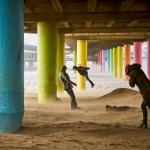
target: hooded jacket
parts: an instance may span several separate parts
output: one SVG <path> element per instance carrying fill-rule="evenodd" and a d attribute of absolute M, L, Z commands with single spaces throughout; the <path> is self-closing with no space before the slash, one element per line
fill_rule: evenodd
<path fill-rule="evenodd" d="M 131 71 L 129 75 L 130 76 L 129 83 L 130 86 L 133 87 L 135 86 L 135 83 L 138 87 L 140 92 L 143 97 L 143 99 L 147 101 L 147 99 L 150 103 L 150 83 L 149 79 L 148 79 L 143 71 L 142 72 L 141 65 L 139 64 L 132 64 L 131 69 Z"/>

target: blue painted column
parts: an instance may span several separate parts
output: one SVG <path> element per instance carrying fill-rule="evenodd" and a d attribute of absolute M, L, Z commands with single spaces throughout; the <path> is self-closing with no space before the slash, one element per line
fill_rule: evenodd
<path fill-rule="evenodd" d="M 107 53 L 107 63 L 108 73 L 110 73 L 110 50 L 108 48 Z"/>
<path fill-rule="evenodd" d="M 20 128 L 22 124 L 23 115 L 24 111 L 24 58 L 23 39 L 24 25 L 23 21 L 24 5 L 23 7 L 24 1 L 22 0 L 0 0 L 0 132 L 3 133 L 10 133 L 14 132 Z"/>

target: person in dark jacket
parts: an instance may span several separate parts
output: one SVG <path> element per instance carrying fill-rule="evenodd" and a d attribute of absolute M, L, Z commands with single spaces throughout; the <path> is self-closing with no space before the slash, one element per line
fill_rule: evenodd
<path fill-rule="evenodd" d="M 94 84 L 90 79 L 88 75 L 88 71 L 90 68 L 89 67 L 85 67 L 79 66 L 80 67 L 74 66 L 73 65 L 73 70 L 79 71 L 78 72 L 80 75 L 85 77 L 87 81 L 89 81 L 91 85 L 92 89 L 94 86 Z"/>
<path fill-rule="evenodd" d="M 64 65 L 61 70 L 60 75 L 59 73 L 59 78 L 61 82 L 63 85 L 65 91 L 67 92 L 71 99 L 71 109 L 77 109 L 78 108 L 75 96 L 72 87 L 73 89 L 73 85 L 76 86 L 76 83 L 72 82 L 70 79 L 69 75 L 66 73 L 67 67 Z"/>
<path fill-rule="evenodd" d="M 150 109 L 150 82 L 141 68 L 141 65 L 139 64 L 134 64 L 130 65 L 127 65 L 125 69 L 126 74 L 130 77 L 129 81 L 129 85 L 132 87 L 135 87 L 133 86 L 137 85 L 142 96 L 143 100 L 142 104 L 141 102 L 141 107 L 143 114 L 143 118 L 142 123 L 138 126 L 141 128 L 147 128 L 147 122 L 148 116 L 147 105 Z"/>

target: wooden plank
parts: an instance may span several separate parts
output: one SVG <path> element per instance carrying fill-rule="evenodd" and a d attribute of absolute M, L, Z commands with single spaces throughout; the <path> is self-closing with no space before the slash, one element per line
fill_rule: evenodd
<path fill-rule="evenodd" d="M 107 27 L 112 27 L 112 26 L 115 22 L 115 20 L 111 20 L 113 21 L 109 21 L 107 25 Z"/>
<path fill-rule="evenodd" d="M 96 4 L 97 4 L 97 0 L 88 0 L 88 2 L 87 6 L 88 12 L 95 12 Z M 89 21 L 87 22 L 86 23 L 86 27 L 89 28 L 91 27 L 92 23 L 93 22 Z"/>
<path fill-rule="evenodd" d="M 96 4 L 97 4 L 97 0 L 88 0 L 87 9 L 88 7 L 88 12 L 95 12 Z"/>
<path fill-rule="evenodd" d="M 66 41 L 69 40 L 76 40 L 80 39 L 85 40 L 87 39 L 93 41 L 97 40 L 101 41 L 100 40 L 104 41 L 108 41 L 121 40 L 138 40 L 147 39 L 150 35 L 150 34 L 144 34 L 140 35 L 142 34 L 134 35 L 130 35 L 130 34 L 128 35 L 109 35 L 95 36 L 67 36 L 65 37 Z"/>
<path fill-rule="evenodd" d="M 70 28 L 66 29 L 60 28 L 59 31 L 65 33 L 143 33 L 141 32 L 145 33 L 150 32 L 150 27 L 134 27 L 118 28 L 110 28 L 104 27 L 106 28 Z"/>
<path fill-rule="evenodd" d="M 127 24 L 127 27 L 132 27 L 138 23 L 138 20 L 134 20 L 130 22 Z"/>
<path fill-rule="evenodd" d="M 60 3 L 60 0 L 51 0 L 51 2 L 53 6 L 55 11 L 58 12 L 63 12 L 63 9 Z M 67 22 L 63 22 L 64 26 L 67 28 L 69 28 L 69 23 Z"/>
<path fill-rule="evenodd" d="M 141 20 L 146 20 L 150 21 L 150 12 L 148 11 L 146 12 L 126 12 L 114 13 L 116 12 L 110 13 L 101 13 L 95 12 L 89 13 L 91 12 L 81 13 L 39 13 L 29 14 L 25 14 L 25 22 L 38 21 L 63 21 L 75 22 L 94 21 L 98 22 L 105 21 L 110 21 L 114 20 L 117 21 L 127 20 L 131 21 L 134 20 L 138 20 L 143 21 Z"/>
<path fill-rule="evenodd" d="M 125 11 L 132 5 L 135 0 L 124 0 L 121 5 L 120 7 L 120 11 Z"/>

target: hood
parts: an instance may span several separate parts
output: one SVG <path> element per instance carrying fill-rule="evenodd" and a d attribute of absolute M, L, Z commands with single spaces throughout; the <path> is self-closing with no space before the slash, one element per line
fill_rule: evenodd
<path fill-rule="evenodd" d="M 136 63 L 135 63 L 133 64 L 132 65 L 132 70 L 137 70 L 141 69 L 141 65 Z"/>
<path fill-rule="evenodd" d="M 125 70 L 125 74 L 129 76 L 129 75 L 131 71 L 131 65 L 129 63 L 127 66 L 126 64 Z"/>

